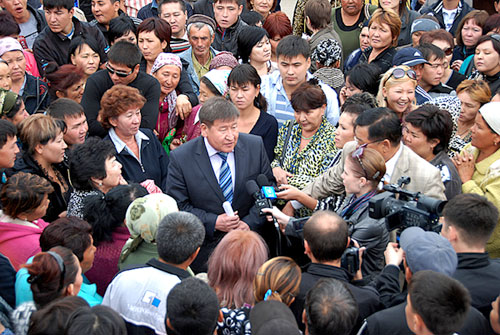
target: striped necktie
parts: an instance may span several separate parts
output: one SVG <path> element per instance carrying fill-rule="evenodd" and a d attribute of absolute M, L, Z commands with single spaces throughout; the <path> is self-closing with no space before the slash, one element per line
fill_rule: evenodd
<path fill-rule="evenodd" d="M 232 203 L 233 197 L 233 192 L 231 172 L 227 159 L 228 153 L 222 152 L 218 152 L 218 154 L 221 158 L 223 162 L 220 169 L 219 180 L 219 184 L 226 200 Z"/>

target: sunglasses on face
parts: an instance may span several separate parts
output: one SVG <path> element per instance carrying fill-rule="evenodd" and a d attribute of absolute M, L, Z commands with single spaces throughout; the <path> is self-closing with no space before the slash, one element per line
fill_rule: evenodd
<path fill-rule="evenodd" d="M 135 69 L 131 69 L 129 73 L 113 69 L 109 64 L 110 63 L 106 63 L 106 68 L 108 72 L 112 75 L 112 74 L 116 74 L 119 77 L 123 78 L 128 76 L 132 74 L 134 70 Z"/>
<path fill-rule="evenodd" d="M 448 56 L 452 55 L 453 51 L 453 50 L 450 46 L 450 48 L 443 49 L 443 53 L 444 52 L 446 56 Z"/>

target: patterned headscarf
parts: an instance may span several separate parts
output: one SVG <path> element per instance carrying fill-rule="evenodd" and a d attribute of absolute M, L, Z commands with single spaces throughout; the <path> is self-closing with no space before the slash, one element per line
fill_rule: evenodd
<path fill-rule="evenodd" d="M 320 42 L 313 51 L 311 55 L 311 59 L 318 62 L 323 65 L 328 67 L 332 66 L 336 62 L 341 60 L 342 50 L 339 43 L 334 39 L 327 39 Z"/>
<path fill-rule="evenodd" d="M 179 56 L 176 55 L 171 53 L 160 53 L 155 60 L 155 61 L 151 70 L 151 74 L 153 74 L 157 71 L 162 67 L 166 65 L 172 65 L 177 66 L 182 72 L 182 63 Z"/>
<path fill-rule="evenodd" d="M 143 241 L 150 243 L 155 243 L 158 226 L 162 219 L 169 213 L 178 211 L 177 202 L 171 197 L 162 193 L 150 194 L 133 201 L 129 206 L 126 213 L 126 224 L 131 236 L 125 245 L 120 259 L 123 261 L 127 258 L 129 254 L 135 251 Z"/>
<path fill-rule="evenodd" d="M 208 79 L 219 92 L 224 97 L 227 92 L 227 83 L 228 77 L 231 71 L 229 70 L 219 70 L 215 69 L 210 71 L 203 76 Z"/>
<path fill-rule="evenodd" d="M 12 109 L 15 105 L 18 96 L 16 93 L 0 88 L 0 116 L 7 115 Z"/>

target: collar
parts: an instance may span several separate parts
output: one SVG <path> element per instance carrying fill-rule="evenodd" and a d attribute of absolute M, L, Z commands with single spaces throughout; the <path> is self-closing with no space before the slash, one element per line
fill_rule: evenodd
<path fill-rule="evenodd" d="M 183 279 L 191 277 L 191 275 L 186 271 L 182 269 L 176 267 L 159 261 L 158 259 L 152 258 L 145 264 L 147 265 L 155 268 L 161 271 L 172 274 L 177 276 L 181 279 Z"/>
<path fill-rule="evenodd" d="M 108 133 L 110 138 L 112 141 L 114 145 L 117 152 L 117 153 L 121 153 L 125 148 L 131 155 L 132 153 L 128 148 L 125 143 L 119 138 L 114 129 L 115 128 L 111 128 Z M 141 148 L 142 140 L 149 141 L 149 137 L 146 135 L 140 130 L 135 134 L 135 138 L 137 142 L 139 149 Z"/>
<path fill-rule="evenodd" d="M 27 81 L 27 74 L 26 72 L 23 83 L 19 92 L 19 96 L 23 96 L 25 88 Z"/>
<path fill-rule="evenodd" d="M 343 268 L 319 263 L 311 263 L 308 267 L 306 271 L 307 273 L 323 277 L 334 278 L 343 281 L 349 282 L 351 278 L 347 271 Z"/>
<path fill-rule="evenodd" d="M 486 251 L 485 253 L 457 253 L 458 262 L 457 269 L 467 269 L 482 268 L 488 266 L 490 263 L 489 255 Z"/>
<path fill-rule="evenodd" d="M 2 222 L 6 222 L 16 224 L 21 226 L 25 226 L 33 228 L 39 228 L 37 229 L 41 228 L 36 224 L 37 220 L 36 220 L 33 222 L 32 222 L 25 220 L 14 218 L 13 218 L 8 215 L 3 213 L 3 210 L 0 210 L 0 221 Z"/>
<path fill-rule="evenodd" d="M 204 143 L 207 150 L 208 156 L 211 157 L 218 154 L 220 152 L 211 146 L 206 137 L 204 137 Z M 234 152 L 234 150 L 230 152 Z"/>
<path fill-rule="evenodd" d="M 271 80 L 272 84 L 276 87 L 277 90 L 279 90 L 283 89 L 283 82 L 282 77 L 279 71 L 276 71 L 271 74 Z M 307 70 L 306 77 L 306 81 L 310 80 L 314 76 L 308 71 Z M 320 85 L 321 87 L 321 82 Z"/>
<path fill-rule="evenodd" d="M 500 159 L 500 149 L 497 150 L 497 151 L 488 157 L 484 159 L 480 162 L 479 163 L 475 163 L 475 168 L 478 173 L 485 176 L 493 163 Z M 479 154 L 479 150 L 471 145 L 469 142 L 462 150 L 467 152 L 471 152 L 468 150 L 472 150 L 474 158 L 477 159 L 477 158 Z"/>
<path fill-rule="evenodd" d="M 158 2 L 155 0 L 153 0 L 151 4 L 151 8 L 158 8 Z"/>
<path fill-rule="evenodd" d="M 491 76 L 484 75 L 484 79 L 489 83 L 492 83 L 496 81 L 500 78 L 500 72 L 496 73 L 495 75 Z"/>
<path fill-rule="evenodd" d="M 398 160 L 401 155 L 403 149 L 403 145 L 404 144 L 400 143 L 398 151 L 396 152 L 392 158 L 391 158 L 385 163 L 386 167 L 386 173 L 384 177 L 387 176 L 392 177 L 392 175 L 393 173 Z M 388 182 L 390 182 L 390 180 L 385 180 Z"/>

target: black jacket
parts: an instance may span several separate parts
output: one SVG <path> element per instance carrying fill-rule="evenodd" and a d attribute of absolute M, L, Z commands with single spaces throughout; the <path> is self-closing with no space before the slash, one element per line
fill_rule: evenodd
<path fill-rule="evenodd" d="M 215 50 L 222 51 L 228 51 L 232 53 L 236 58 L 237 56 L 238 48 L 237 44 L 238 36 L 243 27 L 247 25 L 247 24 L 239 18 L 235 24 L 228 28 L 224 29 L 217 25 L 215 36 L 212 46 Z"/>
<path fill-rule="evenodd" d="M 155 135 L 150 129 L 140 129 L 150 140 L 143 140 L 140 149 L 140 162 L 135 158 L 124 148 L 121 152 L 117 152 L 116 158 L 122 165 L 122 174 L 125 179 L 130 182 L 140 183 L 147 179 L 153 179 L 156 185 L 166 192 L 166 183 L 169 160 L 168 156 Z M 104 139 L 111 141 L 111 140 L 108 134 Z"/>
<path fill-rule="evenodd" d="M 389 234 L 386 227 L 384 219 L 377 220 L 369 217 L 369 209 L 368 202 L 367 202 L 351 215 L 343 218 L 349 224 L 349 236 L 360 244 L 360 247 L 366 247 L 366 251 L 363 255 L 362 271 L 364 277 L 370 275 L 377 274 L 383 269 L 384 263 L 384 252 L 389 241 Z M 340 214 L 344 209 L 348 207 L 351 197 L 347 197 L 343 205 L 338 213 Z"/>
<path fill-rule="evenodd" d="M 491 91 L 491 96 L 493 97 L 496 93 L 496 92 L 500 87 L 500 73 L 498 73 L 492 76 L 484 76 L 484 80 L 489 84 Z"/>
<path fill-rule="evenodd" d="M 48 179 L 42 169 L 35 161 L 32 156 L 25 152 L 21 157 L 17 158 L 14 167 L 6 171 L 9 177 L 18 172 L 23 172 L 37 175 L 49 181 L 54 188 L 54 192 L 50 193 L 48 197 L 50 201 L 46 214 L 42 219 L 47 222 L 52 222 L 58 218 L 61 213 L 67 210 L 67 204 L 72 190 L 68 176 L 68 168 L 66 162 L 52 165 L 55 169 L 59 171 L 68 186 L 68 190 L 64 195 L 59 184 Z"/>
<path fill-rule="evenodd" d="M 401 292 L 399 277 L 400 271 L 398 267 L 393 265 L 386 265 L 382 271 L 377 277 L 373 283 L 377 290 L 380 295 L 380 301 L 383 307 L 386 308 L 392 307 L 405 301 L 407 293 L 406 288 Z"/>
<path fill-rule="evenodd" d="M 107 135 L 107 131 L 103 128 L 97 120 L 98 113 L 100 109 L 100 101 L 105 92 L 114 85 L 107 71 L 108 70 L 100 70 L 90 76 L 87 80 L 81 103 L 86 115 L 89 128 L 89 135 L 103 137 Z M 157 80 L 153 77 L 140 71 L 135 80 L 131 82 L 128 86 L 137 88 L 147 101 L 141 110 L 142 117 L 141 126 L 143 128 L 155 129 L 159 111 L 160 86 Z"/>
<path fill-rule="evenodd" d="M 378 66 L 382 73 L 384 73 L 392 67 L 393 58 L 397 51 L 394 47 L 389 47 L 377 56 L 370 64 L 374 64 Z M 367 63 L 373 48 L 369 47 L 363 51 L 359 59 L 359 63 Z"/>
<path fill-rule="evenodd" d="M 188 74 L 188 70 L 189 64 L 188 62 L 181 58 L 181 62 L 183 67 L 179 81 L 176 89 L 179 93 L 187 96 L 190 102 L 193 107 L 199 104 L 198 98 L 193 89 L 192 82 Z M 140 64 L 140 71 L 146 73 L 147 63 L 145 59 L 143 58 Z"/>
<path fill-rule="evenodd" d="M 422 8 L 420 12 L 422 15 L 425 14 L 433 16 L 437 19 L 442 29 L 446 29 L 443 18 L 443 2 L 438 0 L 434 5 L 427 7 Z M 455 17 L 451 28 L 449 31 L 454 37 L 459 24 L 462 20 L 469 12 L 473 10 L 464 0 L 460 0 L 459 11 Z"/>
<path fill-rule="evenodd" d="M 0 297 L 4 299 L 12 308 L 16 308 L 15 290 L 16 272 L 8 258 L 2 254 L 0 254 L 0 271 L 2 279 L 0 282 Z"/>
<path fill-rule="evenodd" d="M 44 66 L 49 62 L 54 61 L 60 66 L 69 62 L 69 47 L 71 40 L 65 35 L 61 33 L 56 34 L 51 31 L 49 27 L 46 27 L 38 36 L 33 47 L 35 57 L 40 74 L 42 74 Z M 99 49 L 98 51 L 102 64 L 108 59 L 106 54 L 108 47 L 108 43 L 98 28 L 85 22 L 81 22 L 73 16 L 74 33 L 72 38 L 83 35 L 92 37 L 97 41 Z"/>
<path fill-rule="evenodd" d="M 39 111 L 43 111 L 49 106 L 50 102 L 50 97 L 48 93 L 48 85 L 38 77 L 35 77 L 26 73 L 26 81 L 23 92 L 22 97 L 25 104 L 25 108 L 29 114 L 33 114 Z"/>
<path fill-rule="evenodd" d="M 500 293 L 500 261 L 497 259 L 490 259 L 488 253 L 458 253 L 458 265 L 453 277 L 462 283 L 470 292 L 472 300 L 472 305 L 476 308 L 488 318 L 491 310 L 491 303 L 497 298 Z"/>
<path fill-rule="evenodd" d="M 405 313 L 406 301 L 396 306 L 378 312 L 367 318 L 362 327 L 362 331 L 357 334 L 370 335 L 387 334 L 410 335 L 414 335 L 407 325 Z M 464 324 L 458 333 L 462 335 L 490 334 L 490 329 L 488 321 L 484 317 L 477 309 L 471 307 Z"/>
<path fill-rule="evenodd" d="M 353 329 L 358 329 L 363 319 L 376 312 L 380 308 L 378 293 L 372 287 L 366 286 L 357 286 L 351 283 L 351 277 L 345 269 L 328 265 L 316 263 L 311 263 L 302 274 L 302 279 L 300 285 L 299 293 L 290 307 L 295 316 L 298 323 L 304 330 L 304 326 L 302 322 L 302 313 L 304 308 L 306 293 L 322 278 L 333 278 L 344 282 L 353 295 L 359 307 L 359 314 L 357 324 Z"/>
<path fill-rule="evenodd" d="M 109 44 L 110 44 L 109 37 L 109 32 L 105 25 L 104 25 L 100 23 L 96 20 L 95 19 L 90 22 L 90 25 L 95 26 L 99 29 L 105 38 L 108 43 Z M 118 14 L 121 16 L 126 16 L 130 18 L 133 22 L 136 27 L 137 28 L 142 21 L 142 20 L 132 16 L 129 16 L 124 12 L 120 9 L 119 8 Z"/>

